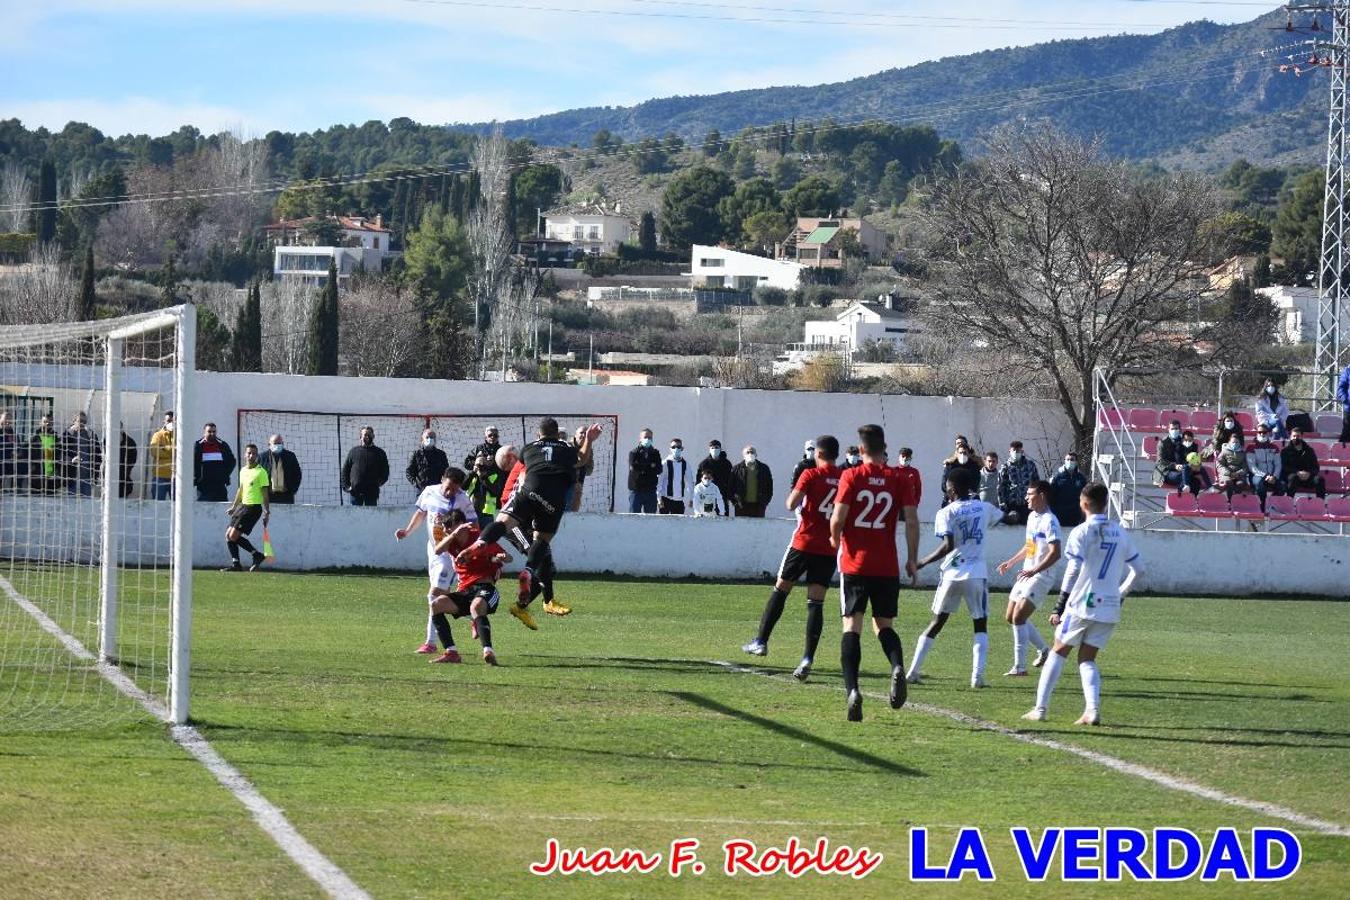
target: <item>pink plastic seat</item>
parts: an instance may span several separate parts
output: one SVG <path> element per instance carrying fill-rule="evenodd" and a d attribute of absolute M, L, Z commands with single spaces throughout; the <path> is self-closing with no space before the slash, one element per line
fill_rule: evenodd
<path fill-rule="evenodd" d="M 1123 429 L 1126 424 L 1125 413 L 1118 409 L 1106 407 L 1100 407 L 1098 413 L 1098 422 L 1103 427 L 1114 430 Z"/>
<path fill-rule="evenodd" d="M 1159 410 L 1157 423 L 1160 431 L 1166 431 L 1170 426 L 1170 422 L 1175 419 L 1179 422 L 1181 428 L 1184 430 L 1190 427 L 1191 419 L 1191 412 L 1187 410 L 1169 409 Z"/>
<path fill-rule="evenodd" d="M 1161 430 L 1158 424 L 1158 410 L 1151 408 L 1133 408 L 1128 410 L 1126 420 L 1130 430 L 1138 432 L 1156 432 Z"/>
<path fill-rule="evenodd" d="M 1310 497 L 1306 496 L 1297 498 L 1295 502 L 1295 518 L 1300 521 L 1327 521 L 1326 503 L 1321 499 L 1314 496 Z"/>
<path fill-rule="evenodd" d="M 1350 465 L 1350 444 L 1338 443 L 1332 443 L 1327 445 L 1325 455 L 1319 453 L 1319 460 L 1332 464 L 1344 466 Z"/>
<path fill-rule="evenodd" d="M 1295 499 L 1291 497 L 1270 495 L 1267 499 L 1267 518 L 1278 521 L 1293 521 L 1298 519 Z"/>
<path fill-rule="evenodd" d="M 1231 514 L 1229 502 L 1226 496 L 1221 491 L 1211 493 L 1203 493 L 1198 496 L 1196 505 L 1197 515 L 1201 517 L 1212 518 L 1229 518 Z"/>
<path fill-rule="evenodd" d="M 1152 459 L 1156 459 L 1158 448 L 1161 438 L 1157 436 L 1144 437 L 1142 444 L 1142 453 L 1145 458 Z"/>
<path fill-rule="evenodd" d="M 1259 498 L 1254 494 L 1235 494 L 1230 501 L 1232 515 L 1238 520 L 1264 520 L 1265 514 L 1261 508 Z"/>
<path fill-rule="evenodd" d="M 1332 438 L 1338 437 L 1342 426 L 1342 416 L 1335 413 L 1321 413 L 1316 415 L 1314 419 L 1315 431 L 1322 436 Z"/>
<path fill-rule="evenodd" d="M 1190 428 L 1195 432 L 1198 438 L 1212 431 L 1217 421 L 1217 414 L 1209 410 L 1195 410 L 1191 414 Z"/>
<path fill-rule="evenodd" d="M 1173 493 L 1168 495 L 1165 502 L 1165 508 L 1168 514 L 1180 517 L 1194 517 L 1198 515 L 1195 498 L 1188 493 L 1177 494 Z"/>
<path fill-rule="evenodd" d="M 1328 495 L 1341 495 L 1347 493 L 1347 487 L 1344 474 L 1338 469 L 1329 469 L 1323 468 L 1321 472 L 1326 488 Z"/>
<path fill-rule="evenodd" d="M 1235 414 L 1235 419 L 1245 435 L 1253 434 L 1255 430 L 1255 421 L 1253 413 L 1238 410 Z"/>
<path fill-rule="evenodd" d="M 1326 507 L 1327 517 L 1330 521 L 1338 523 L 1350 523 L 1350 496 L 1344 496 L 1327 499 Z"/>

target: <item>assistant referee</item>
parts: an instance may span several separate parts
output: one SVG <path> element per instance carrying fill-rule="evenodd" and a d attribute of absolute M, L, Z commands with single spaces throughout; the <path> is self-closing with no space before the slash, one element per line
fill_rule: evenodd
<path fill-rule="evenodd" d="M 227 511 L 231 519 L 225 535 L 229 552 L 234 562 L 222 571 L 242 571 L 239 554 L 240 547 L 252 554 L 252 564 L 249 571 L 257 571 L 266 557 L 246 538 L 261 517 L 265 529 L 270 517 L 270 482 L 267 469 L 259 465 L 259 453 L 256 445 L 251 443 L 245 446 L 245 466 L 240 470 L 239 485 L 233 502 Z"/>

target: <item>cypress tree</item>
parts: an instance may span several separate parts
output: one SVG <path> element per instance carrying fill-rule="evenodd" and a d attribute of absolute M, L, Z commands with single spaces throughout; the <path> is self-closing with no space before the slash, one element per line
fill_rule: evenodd
<path fill-rule="evenodd" d="M 639 246 L 642 253 L 649 257 L 656 252 L 656 225 L 653 213 L 645 210 L 640 217 L 639 230 Z"/>
<path fill-rule="evenodd" d="M 40 208 L 35 212 L 35 230 L 38 244 L 45 244 L 53 240 L 56 234 L 57 212 L 56 206 L 57 198 L 56 172 L 54 162 L 49 158 L 43 158 L 40 169 L 37 200 Z"/>
<path fill-rule="evenodd" d="M 260 286 L 256 280 L 250 286 L 245 302 L 241 308 L 237 320 L 232 343 L 232 367 L 234 371 L 253 372 L 261 372 L 261 347 L 262 337 L 260 299 Z"/>
<path fill-rule="evenodd" d="M 80 321 L 92 321 L 96 316 L 96 302 L 94 260 L 92 245 L 86 247 L 86 253 L 76 311 L 76 319 Z"/>
<path fill-rule="evenodd" d="M 338 351 L 339 317 L 337 296 L 338 286 L 338 276 L 335 259 L 330 261 L 327 280 L 313 309 L 309 323 L 308 358 L 307 375 L 338 375 Z"/>

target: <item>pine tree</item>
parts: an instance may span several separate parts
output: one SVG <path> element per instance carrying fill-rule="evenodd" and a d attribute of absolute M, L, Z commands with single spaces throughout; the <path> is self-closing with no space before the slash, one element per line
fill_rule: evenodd
<path fill-rule="evenodd" d="M 259 284 L 255 281 L 249 288 L 244 305 L 240 309 L 232 342 L 232 367 L 234 371 L 253 372 L 261 372 L 261 350 L 262 334 Z"/>
<path fill-rule="evenodd" d="M 643 255 L 650 256 L 656 252 L 656 225 L 655 218 L 652 212 L 646 211 L 641 214 L 639 225 L 639 246 Z"/>
<path fill-rule="evenodd" d="M 89 245 L 86 250 L 86 255 L 81 280 L 80 292 L 76 312 L 76 318 L 80 321 L 92 321 L 96 316 L 96 301 L 93 245 Z"/>
<path fill-rule="evenodd" d="M 57 212 L 57 193 L 56 174 L 54 162 L 49 158 L 43 158 L 40 169 L 37 201 L 40 208 L 34 214 L 34 223 L 38 244 L 45 244 L 53 240 L 56 234 Z"/>
<path fill-rule="evenodd" d="M 338 375 L 338 352 L 339 318 L 337 294 L 338 290 L 338 277 L 335 259 L 330 261 L 327 280 L 313 309 L 309 325 L 308 357 L 307 375 Z"/>

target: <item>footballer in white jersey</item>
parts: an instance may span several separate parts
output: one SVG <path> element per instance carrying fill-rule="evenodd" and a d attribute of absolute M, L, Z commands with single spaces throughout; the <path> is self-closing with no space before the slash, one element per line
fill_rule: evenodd
<path fill-rule="evenodd" d="M 428 605 L 437 598 L 451 592 L 455 585 L 455 572 L 452 558 L 447 554 L 437 554 L 435 547 L 444 535 L 442 520 L 451 510 L 459 510 L 470 520 L 476 517 L 471 498 L 462 488 L 467 476 L 461 469 L 450 467 L 445 472 L 440 483 L 423 489 L 416 502 L 414 511 L 407 525 L 395 532 L 396 539 L 403 540 L 414 532 L 419 524 L 426 523 L 429 589 L 427 595 Z M 436 632 L 429 613 L 426 628 L 426 639 L 416 652 L 427 654 L 436 652 Z"/>
<path fill-rule="evenodd" d="M 1037 693 L 1036 706 L 1022 718 L 1034 721 L 1044 721 L 1057 678 L 1070 651 L 1076 645 L 1086 707 L 1077 724 L 1100 725 L 1100 675 L 1095 660 L 1099 651 L 1105 647 L 1119 619 L 1122 602 L 1140 576 L 1139 556 L 1127 531 L 1107 517 L 1108 488 L 1095 481 L 1083 488 L 1079 505 L 1088 519 L 1072 531 L 1066 544 L 1067 567 L 1061 589 L 1061 601 L 1050 621 L 1058 626 L 1052 654 L 1042 671 Z"/>
<path fill-rule="evenodd" d="M 998 573 L 1004 574 L 1020 561 L 1023 566 L 1011 590 L 1005 612 L 1005 619 L 1012 627 L 1014 656 L 1012 668 L 1004 675 L 1021 678 L 1028 674 L 1026 662 L 1028 645 L 1035 646 L 1037 653 L 1031 665 L 1038 668 L 1045 664 L 1050 648 L 1030 619 L 1051 585 L 1052 576 L 1050 571 L 1063 554 L 1059 521 L 1049 507 L 1050 484 L 1038 479 L 1028 485 L 1025 498 L 1029 510 L 1023 548 L 1015 555 L 998 566 Z"/>
<path fill-rule="evenodd" d="M 906 678 L 912 684 L 922 683 L 922 666 L 926 656 L 950 615 L 964 603 L 972 616 L 974 635 L 971 687 L 985 687 L 984 674 L 988 644 L 987 626 L 988 608 L 987 567 L 984 555 L 985 540 L 988 530 L 1002 521 L 1003 513 L 999 508 L 984 501 L 969 498 L 974 486 L 974 476 L 967 470 L 957 468 L 949 473 L 945 488 L 951 502 L 937 513 L 934 532 L 942 541 L 938 548 L 918 562 L 919 569 L 943 558 L 941 576 L 932 605 L 933 619 L 918 639 Z"/>

